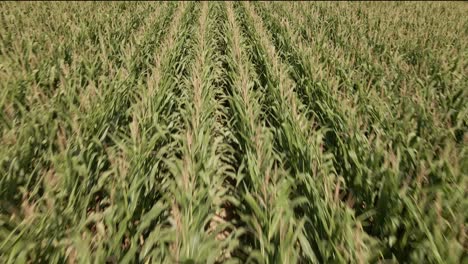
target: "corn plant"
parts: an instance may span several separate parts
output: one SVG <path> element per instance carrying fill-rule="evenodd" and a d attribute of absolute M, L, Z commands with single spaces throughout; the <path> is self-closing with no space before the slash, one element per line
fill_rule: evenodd
<path fill-rule="evenodd" d="M 32 3 L 0 3 L 0 263 L 381 263 L 465 263 L 467 248 L 468 102 L 468 29 L 466 3 L 274 2 L 200 2 Z"/>

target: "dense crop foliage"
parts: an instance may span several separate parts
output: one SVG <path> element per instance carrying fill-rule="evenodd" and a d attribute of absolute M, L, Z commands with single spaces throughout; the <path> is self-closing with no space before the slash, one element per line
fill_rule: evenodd
<path fill-rule="evenodd" d="M 468 217 L 468 5 L 464 3 L 298 3 L 199 2 L 127 3 L 0 3 L 0 263 L 247 263 L 367 263 L 385 260 L 404 263 L 465 263 L 468 259 L 467 221 Z"/>

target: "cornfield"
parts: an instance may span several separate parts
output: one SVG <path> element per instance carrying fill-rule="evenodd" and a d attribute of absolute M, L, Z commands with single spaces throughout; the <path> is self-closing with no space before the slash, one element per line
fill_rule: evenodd
<path fill-rule="evenodd" d="M 467 263 L 468 259 L 468 99 L 468 7 L 467 3 L 363 2 L 196 2 L 30 3 L 0 3 L 0 263 Z"/>

